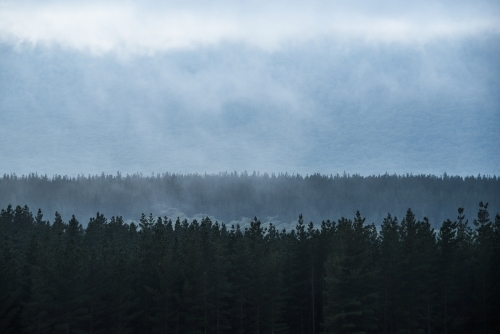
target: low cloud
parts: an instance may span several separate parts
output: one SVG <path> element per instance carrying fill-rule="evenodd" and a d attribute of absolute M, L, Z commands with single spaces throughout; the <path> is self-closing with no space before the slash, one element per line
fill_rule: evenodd
<path fill-rule="evenodd" d="M 499 61 L 500 48 L 499 11 L 496 2 L 467 1 L 402 3 L 397 1 L 265 1 L 236 2 L 188 0 L 168 3 L 119 1 L 96 2 L 80 1 L 0 1 L 0 143 L 0 172 L 64 174 L 90 173 L 185 172 L 253 171 L 315 173 L 443 173 L 458 174 L 499 173 L 500 160 L 496 151 L 500 144 Z"/>
<path fill-rule="evenodd" d="M 142 4 L 131 2 L 7 2 L 0 3 L 0 40 L 21 47 L 27 47 L 41 45 L 67 48 L 99 55 L 111 52 L 126 56 L 135 55 L 150 55 L 160 52 L 191 49 L 224 43 L 241 43 L 267 51 L 275 51 L 285 46 L 327 38 L 348 42 L 354 39 L 366 43 L 425 43 L 438 39 L 456 39 L 484 33 L 500 33 L 500 23 L 497 6 L 488 2 L 474 6 L 468 3 L 423 2 L 418 6 L 402 6 L 389 1 L 381 2 L 377 8 L 365 1 L 345 2 L 332 2 L 321 1 L 306 3 L 295 1 L 284 3 L 251 2 L 237 5 L 233 2 L 189 3 L 171 3 L 167 5 L 151 2 Z"/>

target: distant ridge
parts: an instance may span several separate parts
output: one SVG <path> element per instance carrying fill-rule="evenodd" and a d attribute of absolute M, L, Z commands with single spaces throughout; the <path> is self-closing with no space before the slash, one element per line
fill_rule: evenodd
<path fill-rule="evenodd" d="M 493 213 L 500 209 L 500 177 L 487 175 L 470 176 L 436 175 L 389 174 L 365 176 L 347 173 L 331 175 L 314 174 L 303 176 L 299 174 L 246 172 L 221 172 L 217 174 L 188 174 L 168 173 L 145 175 L 139 173 L 123 175 L 119 172 L 115 174 L 65 176 L 57 175 L 50 177 L 33 173 L 28 175 L 4 174 L 0 179 L 0 206 L 13 205 L 27 205 L 33 210 L 41 208 L 47 218 L 57 211 L 67 220 L 73 213 L 83 221 L 100 211 L 107 216 L 120 215 L 127 219 L 138 220 L 142 212 L 159 216 L 167 214 L 194 216 L 198 214 L 209 216 L 226 223 L 256 216 L 265 222 L 269 220 L 286 225 L 297 219 L 299 214 L 303 214 L 305 220 L 319 223 L 323 220 L 336 220 L 343 216 L 351 218 L 358 209 L 371 223 L 380 224 L 388 212 L 400 217 L 411 207 L 418 218 L 428 217 L 433 226 L 439 226 L 445 218 L 456 216 L 457 207 L 463 207 L 467 217 L 474 217 L 479 201 L 488 202 Z"/>

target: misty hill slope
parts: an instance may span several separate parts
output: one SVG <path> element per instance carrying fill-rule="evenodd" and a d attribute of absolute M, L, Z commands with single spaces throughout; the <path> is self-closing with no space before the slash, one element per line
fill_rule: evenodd
<path fill-rule="evenodd" d="M 418 218 L 428 217 L 433 226 L 440 226 L 445 219 L 455 217 L 458 207 L 463 207 L 467 218 L 475 217 L 479 201 L 489 202 L 491 212 L 498 212 L 500 208 L 500 178 L 487 176 L 472 177 L 420 175 L 383 175 L 366 177 L 357 175 L 302 175 L 255 173 L 251 174 L 234 172 L 208 175 L 167 173 L 148 176 L 139 174 L 123 176 L 119 173 L 112 175 L 67 177 L 55 176 L 51 178 L 34 174 L 27 176 L 5 175 L 0 178 L 0 205 L 27 205 L 34 211 L 41 208 L 46 218 L 50 218 L 57 210 L 66 221 L 73 213 L 82 223 L 99 211 L 107 216 L 122 216 L 126 219 L 138 220 L 142 213 L 173 218 L 179 216 L 192 217 L 197 215 L 208 216 L 225 223 L 238 221 L 244 225 L 245 221 L 256 216 L 264 222 L 272 221 L 280 227 L 286 227 L 302 213 L 306 221 L 312 221 L 318 224 L 323 220 L 336 220 L 342 217 L 352 217 L 357 210 L 371 223 L 380 224 L 389 211 L 393 216 L 402 217 L 408 208 L 412 208 Z"/>

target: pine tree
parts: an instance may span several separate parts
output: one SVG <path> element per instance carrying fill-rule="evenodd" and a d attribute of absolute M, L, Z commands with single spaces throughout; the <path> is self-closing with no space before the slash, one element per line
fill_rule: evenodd
<path fill-rule="evenodd" d="M 488 207 L 488 203 L 480 202 L 477 217 L 472 223 L 476 226 L 474 243 L 475 247 L 475 263 L 474 273 L 476 274 L 475 285 L 477 289 L 475 296 L 476 307 L 475 312 L 477 324 L 477 328 L 484 332 L 493 330 L 494 318 L 493 308 L 491 307 L 496 301 L 497 296 L 491 296 L 494 290 L 494 286 L 499 283 L 493 281 L 493 277 L 491 269 L 495 267 L 494 262 L 493 264 L 495 244 L 493 225 L 489 217 Z"/>
<path fill-rule="evenodd" d="M 20 263 L 22 254 L 14 246 L 10 236 L 5 236 L 0 245 L 0 328 L 0 332 L 5 333 L 15 333 L 17 328 L 19 328 L 19 317 L 21 310 L 21 306 L 23 287 L 19 284 L 21 277 Z M 2 214 L 4 213 L 2 209 Z"/>
<path fill-rule="evenodd" d="M 213 292 L 213 298 L 214 312 L 213 317 L 215 321 L 213 332 L 217 334 L 231 330 L 229 307 L 229 302 L 232 298 L 231 290 L 232 285 L 229 279 L 230 271 L 229 252 L 228 254 L 227 246 L 229 234 L 224 224 L 220 227 L 217 222 L 213 225 L 212 232 L 214 236 L 213 241 L 214 245 L 213 246 L 214 253 L 212 265 L 213 270 L 212 275 L 213 283 L 214 287 Z"/>
<path fill-rule="evenodd" d="M 498 212 L 495 217 L 495 221 L 493 227 L 493 247 L 494 245 L 493 254 L 491 260 L 491 269 L 492 283 L 491 294 L 492 298 L 491 302 L 492 306 L 492 317 L 491 328 L 500 329 L 500 215 Z"/>
<path fill-rule="evenodd" d="M 438 234 L 439 258 L 440 278 L 439 283 L 441 286 L 441 293 L 440 300 L 442 304 L 442 309 L 440 313 L 442 312 L 442 332 L 446 334 L 448 331 L 453 319 L 453 309 L 450 313 L 450 305 L 454 304 L 449 300 L 455 295 L 454 291 L 453 278 L 455 274 L 454 266 L 456 265 L 455 253 L 457 240 L 456 235 L 457 223 L 446 220 L 442 225 Z"/>
<path fill-rule="evenodd" d="M 433 322 L 431 317 L 434 313 L 432 309 L 433 289 L 433 284 L 435 280 L 435 262 L 436 255 L 435 234 L 428 221 L 424 218 L 423 222 L 417 221 L 411 209 L 408 209 L 405 217 L 402 221 L 399 231 L 401 243 L 401 257 L 399 267 L 399 276 L 401 287 L 400 298 L 401 296 L 401 315 L 403 321 L 400 326 L 410 332 L 418 329 L 423 330 L 430 331 Z"/>
<path fill-rule="evenodd" d="M 264 324 L 265 332 L 274 333 L 283 333 L 289 331 L 284 321 L 285 301 L 285 289 L 283 276 L 284 258 L 284 250 L 282 246 L 282 241 L 281 236 L 272 223 L 271 223 L 267 231 L 265 238 L 265 252 L 263 261 L 263 267 L 266 274 L 264 280 L 265 298 L 265 311 L 267 316 L 264 320 Z"/>
<path fill-rule="evenodd" d="M 354 222 L 344 218 L 339 220 L 332 250 L 326 264 L 326 285 L 325 328 L 326 332 L 350 333 L 370 333 L 376 330 L 378 320 L 375 313 L 377 306 L 376 301 L 378 297 L 375 286 L 376 270 L 374 266 L 374 256 L 370 244 L 373 240 L 373 226 L 364 225 L 364 220 L 358 210 Z"/>
<path fill-rule="evenodd" d="M 251 279 L 249 270 L 250 258 L 250 253 L 243 234 L 238 224 L 230 230 L 228 241 L 228 251 L 230 255 L 231 253 L 230 260 L 231 265 L 230 280 L 232 283 L 231 295 L 233 296 L 233 300 L 230 306 L 231 312 L 231 328 L 236 333 L 245 333 L 247 328 L 249 328 L 249 322 L 252 321 L 247 315 L 249 292 L 250 279 Z"/>
<path fill-rule="evenodd" d="M 399 292 L 397 287 L 398 283 L 398 266 L 401 254 L 401 247 L 398 230 L 399 226 L 397 218 L 388 214 L 381 226 L 381 230 L 379 238 L 380 248 L 380 288 L 379 293 L 382 307 L 379 313 L 381 321 L 380 328 L 382 328 L 384 333 L 392 333 L 396 331 L 399 326 L 400 320 L 397 316 L 396 310 L 400 309 Z"/>
<path fill-rule="evenodd" d="M 287 294 L 287 316 L 286 320 L 290 328 L 294 328 L 301 334 L 311 332 L 313 326 L 311 284 L 311 271 L 312 261 L 311 248 L 309 244 L 309 235 L 306 229 L 302 215 L 300 215 L 295 229 L 285 239 L 288 250 L 285 261 L 286 268 L 285 279 L 285 284 L 288 290 Z"/>

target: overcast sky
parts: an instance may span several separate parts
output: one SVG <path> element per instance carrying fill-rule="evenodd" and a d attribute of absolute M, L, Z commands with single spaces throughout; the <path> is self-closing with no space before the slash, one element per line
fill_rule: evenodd
<path fill-rule="evenodd" d="M 64 175 L 143 172 L 216 173 L 220 171 L 245 171 L 336 174 L 346 172 L 366 175 L 387 173 L 500 175 L 500 7 L 498 1 L 295 1 L 103 1 L 0 1 L 0 173 Z"/>

